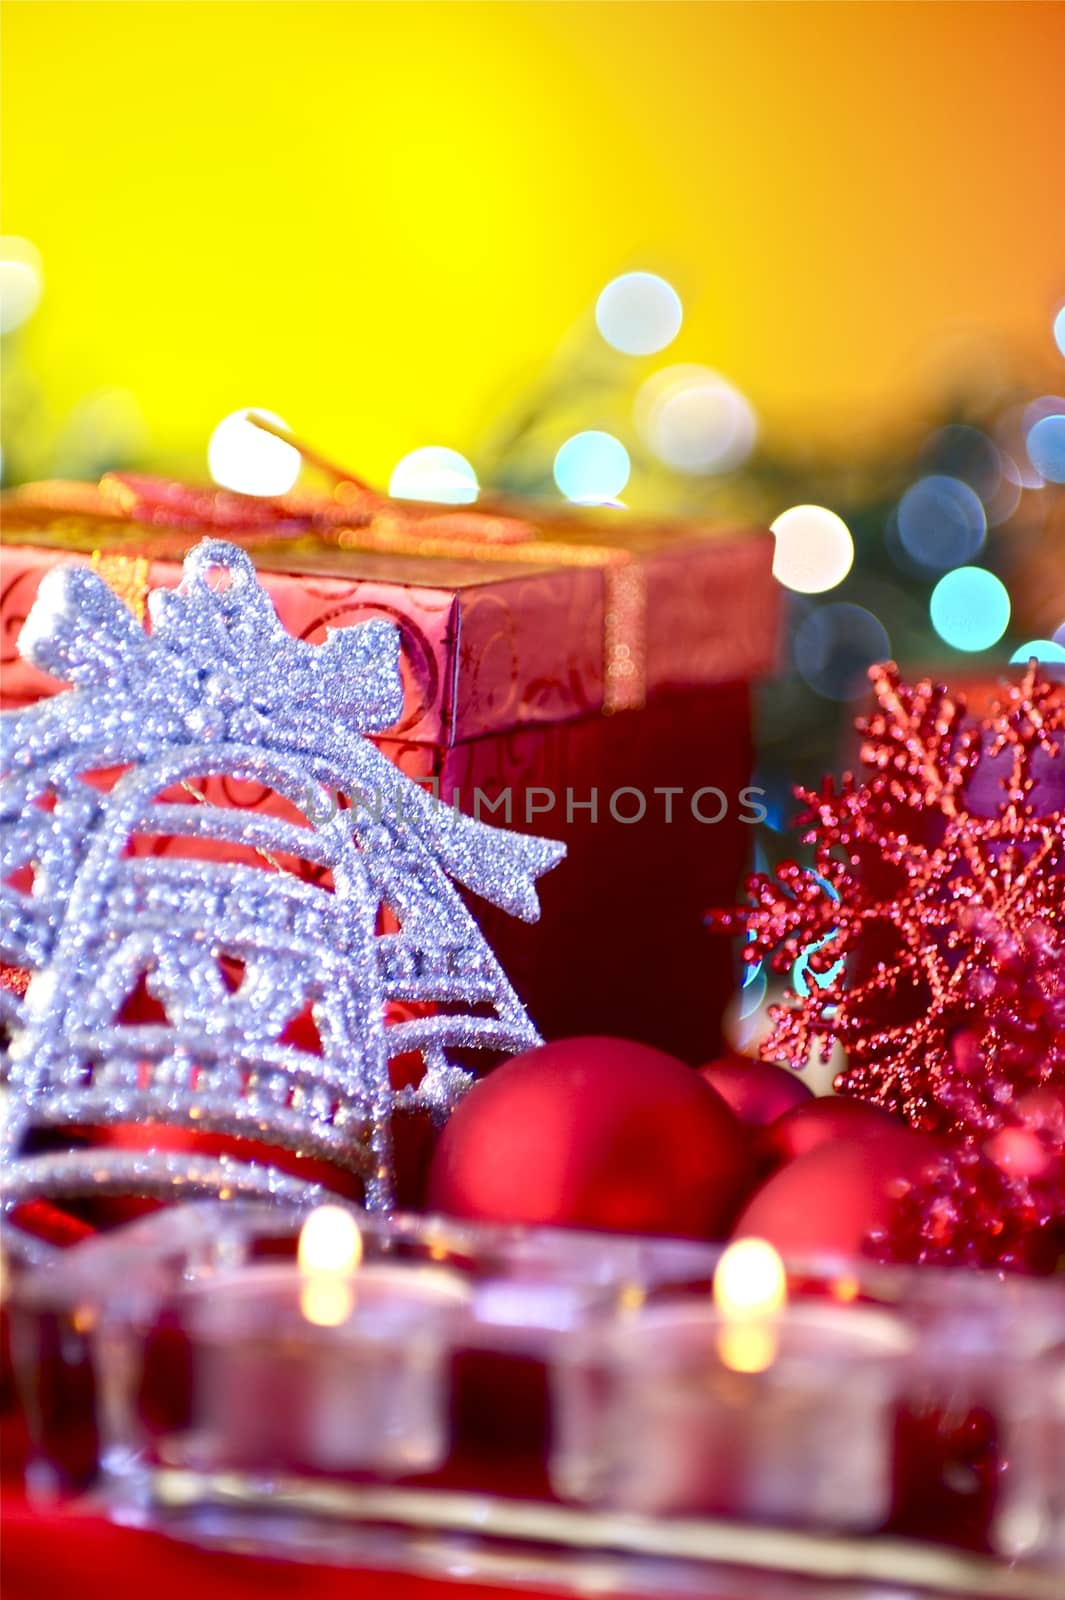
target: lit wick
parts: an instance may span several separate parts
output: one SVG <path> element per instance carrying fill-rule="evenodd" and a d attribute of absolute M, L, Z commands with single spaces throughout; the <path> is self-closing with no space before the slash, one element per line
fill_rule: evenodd
<path fill-rule="evenodd" d="M 787 1302 L 787 1277 L 782 1259 L 769 1242 L 756 1238 L 739 1239 L 726 1248 L 719 1261 L 713 1280 L 714 1302 L 722 1320 L 717 1335 L 718 1354 L 724 1365 L 736 1372 L 757 1373 L 766 1370 L 776 1358 L 779 1342 L 777 1315 Z"/>
<path fill-rule="evenodd" d="M 300 1310 L 305 1319 L 316 1326 L 335 1327 L 346 1321 L 354 1307 L 355 1297 L 351 1279 L 363 1257 L 363 1242 L 355 1218 L 341 1206 L 327 1204 L 316 1208 L 308 1217 L 300 1232 L 297 1255 L 301 1277 L 300 1292 Z"/>

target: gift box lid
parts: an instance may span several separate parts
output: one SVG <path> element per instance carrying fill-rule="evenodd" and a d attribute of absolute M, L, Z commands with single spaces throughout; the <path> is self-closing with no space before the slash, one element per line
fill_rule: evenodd
<path fill-rule="evenodd" d="M 402 632 L 405 706 L 394 733 L 410 741 L 446 745 L 526 726 L 636 708 L 665 688 L 753 678 L 775 664 L 780 590 L 771 575 L 772 537 L 764 528 L 642 520 L 620 509 L 557 513 L 526 505 L 442 507 L 387 500 L 352 484 L 340 484 L 332 496 L 267 500 L 130 476 L 108 475 L 98 484 L 56 483 L 26 486 L 2 497 L 5 575 L 2 595 L 6 700 L 20 704 L 56 687 L 18 659 L 14 642 L 42 574 L 60 551 L 74 559 L 92 560 L 135 609 L 149 587 L 177 584 L 183 552 L 199 537 L 227 538 L 249 549 L 286 626 L 296 636 L 317 642 L 330 629 L 384 616 Z"/>

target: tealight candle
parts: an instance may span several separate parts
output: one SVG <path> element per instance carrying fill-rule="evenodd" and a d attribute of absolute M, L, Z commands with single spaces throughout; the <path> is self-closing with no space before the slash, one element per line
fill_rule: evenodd
<path fill-rule="evenodd" d="M 189 1430 L 156 1442 L 161 1461 L 202 1471 L 223 1469 L 346 1472 L 392 1476 L 432 1470 L 443 1462 L 449 1448 L 449 1361 L 455 1329 L 470 1300 L 463 1281 L 447 1268 L 412 1262 L 361 1262 L 361 1241 L 353 1218 L 340 1207 L 322 1207 L 308 1218 L 301 1235 L 297 1264 L 266 1263 L 222 1275 L 184 1291 L 180 1316 L 190 1345 L 192 1386 Z"/>
<path fill-rule="evenodd" d="M 825 1301 L 787 1303 L 784 1267 L 769 1246 L 760 1241 L 740 1241 L 725 1252 L 717 1270 L 714 1305 L 692 1299 L 648 1305 L 619 1320 L 610 1335 L 564 1356 L 559 1365 L 559 1437 L 553 1464 L 554 1483 L 562 1496 L 647 1514 L 703 1514 L 838 1529 L 873 1529 L 885 1523 L 890 1510 L 895 1395 L 910 1338 L 903 1324 L 889 1312 Z"/>
<path fill-rule="evenodd" d="M 1007 1559 L 1040 1558 L 1055 1547 L 1054 1523 L 1058 1520 L 1058 1554 L 1065 1555 L 1065 1296 L 1050 1285 L 1017 1277 L 1004 1282 L 987 1274 L 966 1273 L 959 1283 L 922 1268 L 909 1293 L 911 1314 L 919 1331 L 919 1347 L 902 1394 L 899 1420 L 896 1499 L 891 1531 L 904 1537 L 933 1538 L 975 1549 L 992 1549 Z"/>

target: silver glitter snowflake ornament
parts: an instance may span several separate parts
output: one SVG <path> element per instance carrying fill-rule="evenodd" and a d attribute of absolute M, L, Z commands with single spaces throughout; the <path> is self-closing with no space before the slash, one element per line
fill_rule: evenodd
<path fill-rule="evenodd" d="M 314 1186 L 262 1163 L 160 1151 L 49 1149 L 49 1129 L 151 1121 L 244 1137 L 330 1162 L 361 1177 L 369 1207 L 388 1206 L 393 1188 L 390 1120 L 398 1105 L 446 1116 L 472 1077 L 450 1059 L 454 1049 L 524 1050 L 539 1038 L 451 880 L 528 921 L 539 915 L 534 881 L 564 855 L 561 844 L 499 830 L 458 814 L 398 772 L 363 735 L 388 728 L 402 709 L 398 630 L 382 620 L 346 628 L 314 647 L 286 633 L 245 552 L 227 543 L 204 541 L 187 555 L 179 589 L 151 593 L 147 634 L 99 576 L 85 567 L 57 567 L 48 573 L 18 642 L 23 656 L 73 688 L 4 718 L 0 959 L 32 974 L 23 999 L 1 990 L 11 1042 L 6 1068 L 9 1100 L 3 1146 L 6 1206 L 104 1189 L 145 1195 L 250 1194 L 307 1199 Z M 217 776 L 268 786 L 284 816 L 206 803 L 200 785 Z M 415 1088 L 392 1090 L 389 1060 L 413 1050 L 422 1053 L 425 1074 Z M 388 1001 L 437 1003 L 431 1013 L 388 1024 Z M 318 1041 L 288 1042 L 294 1019 L 311 1015 Z"/>

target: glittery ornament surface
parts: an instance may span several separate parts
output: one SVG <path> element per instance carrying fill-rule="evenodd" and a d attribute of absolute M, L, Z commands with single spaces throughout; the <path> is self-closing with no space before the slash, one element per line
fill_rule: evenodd
<path fill-rule="evenodd" d="M 1012 1126 L 1000 1132 L 988 1148 L 962 1141 L 951 1142 L 918 1182 L 900 1190 L 889 1226 L 869 1236 L 868 1252 L 892 1264 L 962 1266 L 1046 1274 L 1054 1271 L 1065 1247 L 1065 1138 L 1060 1131 Z"/>
<path fill-rule="evenodd" d="M 813 977 L 804 994 L 774 1008 L 762 1055 L 801 1068 L 816 1048 L 825 1056 L 838 1040 L 848 1061 L 835 1086 L 899 1112 L 914 1125 L 966 1138 L 1003 1125 L 1018 1094 L 1065 1076 L 1065 691 L 1041 679 L 1034 664 L 983 722 L 967 722 L 963 700 L 927 681 L 907 688 L 891 663 L 871 671 L 877 708 L 861 722 L 863 782 L 846 775 L 838 791 L 828 779 L 821 792 L 798 791 L 806 804 L 804 841 L 815 845 L 814 872 L 790 862 L 750 880 L 752 909 L 711 914 L 710 924 L 724 931 L 747 931 L 746 959 L 788 972 L 801 955 Z"/>
<path fill-rule="evenodd" d="M 398 631 L 382 620 L 333 632 L 321 647 L 293 639 L 283 628 L 245 553 L 229 544 L 205 540 L 187 556 L 181 587 L 150 594 L 148 634 L 98 575 L 80 566 L 50 571 L 19 639 L 22 655 L 73 688 L 4 718 L 1 960 L 32 975 L 26 993 L 0 988 L 10 1034 L 4 1203 L 102 1188 L 158 1195 L 199 1193 L 307 1196 L 313 1187 L 265 1165 L 176 1153 L 67 1150 L 27 1153 L 27 1135 L 61 1126 L 151 1121 L 246 1137 L 334 1163 L 363 1177 L 369 1206 L 388 1205 L 392 1190 L 390 1120 L 396 1105 L 426 1108 L 443 1120 L 471 1079 L 450 1057 L 454 1049 L 522 1050 L 538 1037 L 452 881 L 528 921 L 539 913 L 534 881 L 564 854 L 556 842 L 508 833 L 456 814 L 399 773 L 362 735 L 387 728 L 402 708 Z M 287 805 L 284 817 L 197 802 L 205 775 L 268 785 Z M 392 1091 L 388 1061 L 420 1050 L 426 1070 L 416 1087 Z M 286 1028 L 310 1010 L 321 1051 L 286 1042 Z M 389 1001 L 435 1002 L 433 1014 L 385 1025 Z M 127 1023 L 122 1008 L 140 991 L 158 1020 Z M 163 836 L 168 854 L 145 853 Z"/>

